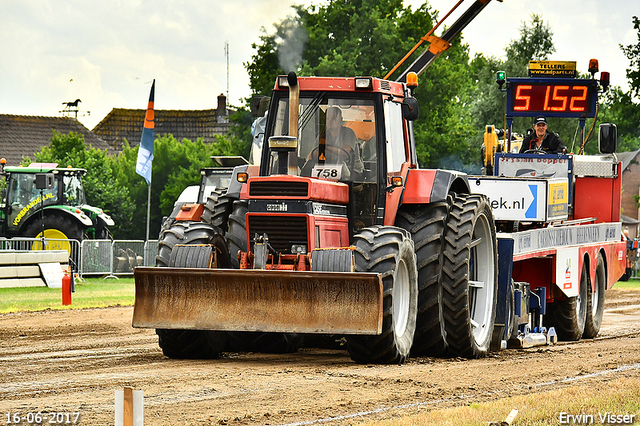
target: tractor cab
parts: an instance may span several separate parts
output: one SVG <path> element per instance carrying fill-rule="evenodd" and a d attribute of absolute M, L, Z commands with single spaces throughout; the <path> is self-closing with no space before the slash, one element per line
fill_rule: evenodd
<path fill-rule="evenodd" d="M 95 238 L 105 238 L 110 235 L 107 227 L 114 224 L 111 218 L 98 208 L 87 205 L 81 177 L 86 174 L 86 170 L 75 168 L 58 168 L 56 163 L 33 163 L 26 167 L 4 167 L 3 172 L 5 179 L 3 192 L 2 211 L 0 218 L 0 235 L 10 237 L 20 236 L 27 237 L 35 237 L 41 234 L 44 226 L 44 236 L 51 238 L 67 239 L 65 238 L 81 239 L 86 235 Z"/>
<path fill-rule="evenodd" d="M 368 77 L 356 78 L 296 78 L 299 89 L 298 107 L 292 112 L 289 87 L 287 76 L 280 76 L 277 81 L 268 116 L 265 139 L 287 135 L 297 135 L 296 147 L 290 150 L 287 157 L 280 156 L 278 149 L 265 144 L 262 154 L 260 176 L 271 176 L 275 179 L 280 179 L 277 175 L 286 175 L 337 182 L 349 186 L 349 216 L 353 231 L 376 224 L 382 224 L 384 217 L 385 191 L 381 189 L 389 185 L 392 177 L 400 175 L 403 164 L 410 162 L 410 148 L 407 143 L 407 122 L 403 116 L 403 101 L 408 94 L 403 84 Z M 293 120 L 297 125 L 298 129 L 289 129 L 292 114 L 298 115 Z M 288 163 L 281 169 L 283 161 Z"/>

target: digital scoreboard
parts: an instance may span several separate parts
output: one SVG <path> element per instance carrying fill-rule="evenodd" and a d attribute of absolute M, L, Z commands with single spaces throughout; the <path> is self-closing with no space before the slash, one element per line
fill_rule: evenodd
<path fill-rule="evenodd" d="M 576 117 L 590 118 L 595 117 L 598 85 L 596 80 L 565 78 L 509 78 L 507 86 L 507 116 L 534 116 L 541 115 L 549 117 Z"/>

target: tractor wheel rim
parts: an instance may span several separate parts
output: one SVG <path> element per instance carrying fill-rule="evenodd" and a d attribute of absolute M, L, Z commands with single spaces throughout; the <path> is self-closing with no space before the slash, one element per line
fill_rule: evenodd
<path fill-rule="evenodd" d="M 593 287 L 593 291 L 591 296 L 592 298 L 592 317 L 596 317 L 598 313 L 598 308 L 600 297 L 602 297 L 600 290 L 600 282 L 601 278 L 600 267 L 599 269 L 600 263 L 598 265 L 595 276 L 595 282 Z"/>
<path fill-rule="evenodd" d="M 582 271 L 580 281 L 579 293 L 576 299 L 576 311 L 578 315 L 578 318 L 584 318 L 586 307 L 586 297 L 588 297 L 588 289 L 586 288 L 588 284 L 588 280 L 587 276 L 588 272 L 585 271 L 586 266 L 585 264 Z"/>
<path fill-rule="evenodd" d="M 598 288 L 597 281 L 596 284 L 592 293 L 592 307 L 591 305 L 592 310 L 591 315 L 592 313 L 592 317 L 595 317 L 597 314 L 599 299 L 600 296 Z"/>
<path fill-rule="evenodd" d="M 494 264 L 494 250 L 489 221 L 485 214 L 481 214 L 477 220 L 470 246 L 469 285 L 469 297 L 471 322 L 473 337 L 479 345 L 486 340 L 488 336 L 493 309 L 495 273 Z"/>
<path fill-rule="evenodd" d="M 49 250 L 66 250 L 71 256 L 71 244 L 66 241 L 56 241 L 59 240 L 69 240 L 68 236 L 63 232 L 59 230 L 55 229 L 46 229 L 38 234 L 37 234 L 35 238 L 41 239 L 43 238 L 49 240 L 57 240 L 55 241 L 48 241 L 44 249 Z M 33 250 L 43 250 L 42 243 L 39 241 L 35 241 L 33 245 Z"/>
<path fill-rule="evenodd" d="M 410 284 L 408 268 L 404 260 L 400 260 L 396 273 L 395 279 L 392 292 L 393 318 L 394 327 L 397 336 L 402 336 L 407 328 L 409 314 L 410 298 Z"/>

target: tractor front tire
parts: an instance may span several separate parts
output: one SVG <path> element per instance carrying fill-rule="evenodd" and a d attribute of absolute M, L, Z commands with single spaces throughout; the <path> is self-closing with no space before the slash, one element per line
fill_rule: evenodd
<path fill-rule="evenodd" d="M 228 219 L 228 228 L 225 235 L 229 244 L 229 251 L 232 267 L 239 270 L 239 261 L 238 256 L 240 251 L 247 252 L 246 221 L 246 214 L 248 210 L 248 202 L 245 200 L 238 200 L 233 203 L 232 212 Z"/>
<path fill-rule="evenodd" d="M 484 356 L 490 351 L 494 326 L 497 298 L 497 243 L 493 216 L 488 201 L 483 195 L 454 195 L 445 232 L 442 279 L 443 291 L 443 310 L 449 350 L 452 355 L 468 358 L 476 358 Z"/>
<path fill-rule="evenodd" d="M 255 332 L 229 332 L 229 350 L 239 352 L 253 352 L 281 354 L 288 353 L 295 353 L 302 346 L 304 334 L 293 333 Z"/>
<path fill-rule="evenodd" d="M 181 259 L 184 263 L 175 264 L 176 258 L 171 256 L 176 244 L 192 245 L 203 244 L 211 244 L 216 247 L 220 267 L 228 267 L 228 255 L 226 245 L 220 229 L 209 224 L 194 222 L 177 221 L 168 229 L 163 232 L 159 244 L 159 253 L 156 259 L 156 266 L 162 267 L 205 268 L 210 266 L 203 263 L 204 259 L 193 256 L 189 256 Z M 166 357 L 177 359 L 205 359 L 218 358 L 227 345 L 228 340 L 227 333 L 205 330 L 156 329 L 156 333 L 159 337 L 159 345 Z"/>
<path fill-rule="evenodd" d="M 216 332 L 204 330 L 161 329 L 155 330 L 158 336 L 159 346 L 166 357 L 174 359 L 211 359 L 218 358 L 226 343 L 226 336 L 221 332 Z"/>
<path fill-rule="evenodd" d="M 176 244 L 209 244 L 216 233 L 221 233 L 221 231 L 211 225 L 199 222 L 176 221 L 168 228 L 161 232 L 158 244 L 158 254 L 156 258 L 156 266 L 161 267 L 168 267 L 170 262 L 171 254 Z"/>
<path fill-rule="evenodd" d="M 402 364 L 409 355 L 415 334 L 418 303 L 418 275 L 413 242 L 408 232 L 402 228 L 387 226 L 372 226 L 361 230 L 354 238 L 355 272 L 373 272 L 381 275 L 383 284 L 383 304 L 382 333 L 378 335 L 353 335 L 347 337 L 347 348 L 352 359 L 358 363 Z"/>

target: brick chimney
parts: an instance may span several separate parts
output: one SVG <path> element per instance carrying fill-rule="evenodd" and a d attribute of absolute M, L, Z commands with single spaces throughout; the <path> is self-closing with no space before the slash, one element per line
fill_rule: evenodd
<path fill-rule="evenodd" d="M 216 118 L 218 123 L 224 123 L 228 122 L 228 114 L 226 102 L 226 96 L 222 93 L 217 97 L 217 101 Z"/>

